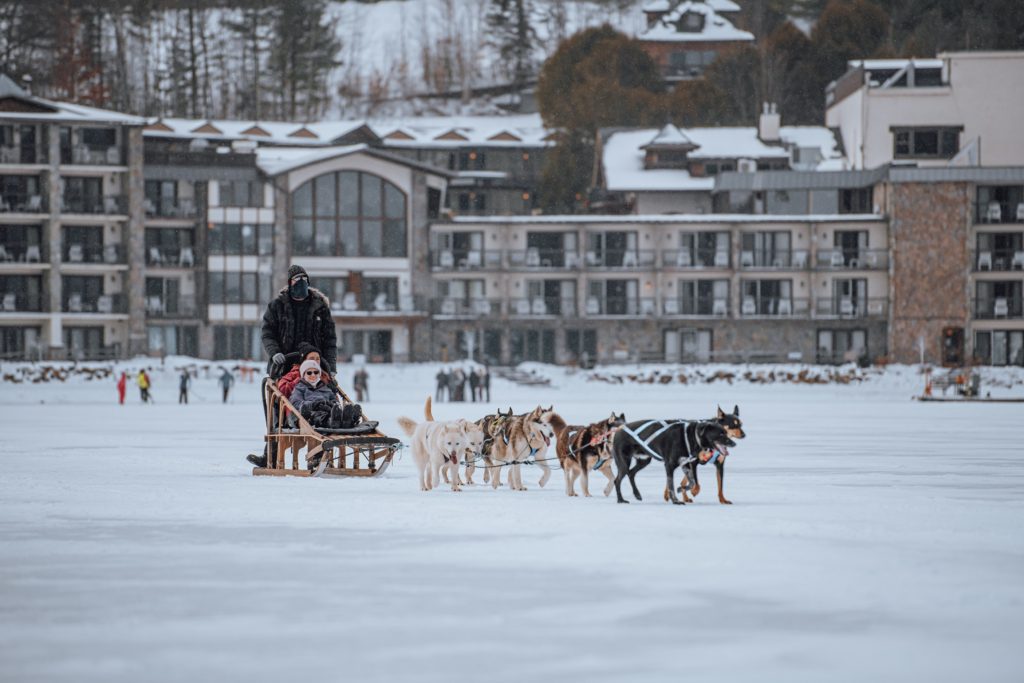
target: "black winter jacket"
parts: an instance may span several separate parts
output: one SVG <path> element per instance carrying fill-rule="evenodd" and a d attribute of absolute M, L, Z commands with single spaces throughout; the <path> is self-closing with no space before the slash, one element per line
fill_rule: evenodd
<path fill-rule="evenodd" d="M 276 298 L 268 304 L 262 323 L 262 342 L 269 359 L 277 353 L 289 354 L 296 351 L 299 343 L 305 341 L 314 345 L 319 349 L 323 368 L 332 374 L 336 374 L 337 345 L 335 328 L 330 312 L 329 299 L 316 288 L 309 288 L 308 320 L 306 327 L 310 332 L 312 339 L 293 339 L 293 307 L 287 289 L 283 289 Z"/>

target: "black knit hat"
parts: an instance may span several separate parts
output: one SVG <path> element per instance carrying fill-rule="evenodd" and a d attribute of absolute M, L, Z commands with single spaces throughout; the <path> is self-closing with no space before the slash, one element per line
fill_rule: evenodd
<path fill-rule="evenodd" d="M 292 265 L 288 271 L 288 282 L 290 283 L 292 279 L 298 275 L 305 276 L 308 280 L 308 274 L 304 268 L 298 265 Z"/>
<path fill-rule="evenodd" d="M 314 352 L 319 353 L 319 349 L 314 345 L 310 343 L 306 342 L 300 342 L 297 347 L 297 351 L 298 351 L 302 358 L 304 358 L 310 354 L 308 353 Z"/>

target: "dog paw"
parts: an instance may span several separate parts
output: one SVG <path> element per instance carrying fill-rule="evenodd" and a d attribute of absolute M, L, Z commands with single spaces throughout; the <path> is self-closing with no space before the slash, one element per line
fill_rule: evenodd
<path fill-rule="evenodd" d="M 731 505 L 732 503 L 733 502 L 724 498 L 720 498 L 720 504 Z"/>

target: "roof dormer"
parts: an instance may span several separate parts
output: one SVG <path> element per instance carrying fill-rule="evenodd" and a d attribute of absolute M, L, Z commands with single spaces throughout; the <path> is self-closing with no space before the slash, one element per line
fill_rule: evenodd
<path fill-rule="evenodd" d="M 688 154 L 699 147 L 677 127 L 673 124 L 669 123 L 661 129 L 651 141 L 640 148 L 645 151 L 644 168 L 648 170 L 653 169 L 685 169 L 688 165 Z"/>

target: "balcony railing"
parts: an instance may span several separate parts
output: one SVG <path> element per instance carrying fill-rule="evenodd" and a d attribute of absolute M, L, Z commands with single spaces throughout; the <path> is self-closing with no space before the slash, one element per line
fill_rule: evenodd
<path fill-rule="evenodd" d="M 975 202 L 975 222 L 981 224 L 991 224 L 1024 223 L 1024 201 L 992 201 L 988 202 Z"/>
<path fill-rule="evenodd" d="M 975 319 L 1017 319 L 1024 318 L 1024 306 L 1022 306 L 1022 297 L 1018 295 L 1003 297 L 984 297 L 976 298 L 973 302 L 973 314 Z"/>
<path fill-rule="evenodd" d="M 76 165 L 123 165 L 121 150 L 116 146 L 101 148 L 96 148 L 83 145 L 76 145 L 71 147 L 69 160 L 66 148 L 62 155 L 64 163 L 70 163 Z"/>
<path fill-rule="evenodd" d="M 529 298 L 510 299 L 508 305 L 509 316 L 524 317 L 552 316 L 569 317 L 577 317 L 577 303 L 575 297 L 535 297 Z"/>
<path fill-rule="evenodd" d="M 470 250 L 466 251 L 441 250 L 430 252 L 430 265 L 434 270 L 445 271 L 485 270 L 500 269 L 502 265 L 501 251 Z"/>
<path fill-rule="evenodd" d="M 120 244 L 94 245 L 87 245 L 72 243 L 65 243 L 62 258 L 65 263 L 76 264 L 122 264 L 126 263 L 124 246 Z"/>
<path fill-rule="evenodd" d="M 186 296 L 170 297 L 151 296 L 146 298 L 145 304 L 147 317 L 158 318 L 195 317 L 197 313 L 197 307 L 195 298 Z"/>
<path fill-rule="evenodd" d="M 122 215 L 127 213 L 127 202 L 125 197 L 117 196 L 107 196 L 103 198 L 64 196 L 61 203 L 63 213 L 90 214 Z"/>
<path fill-rule="evenodd" d="M 38 148 L 10 146 L 0 146 L 0 164 L 43 164 L 47 163 L 47 157 L 45 145 Z"/>
<path fill-rule="evenodd" d="M 584 316 L 655 316 L 657 311 L 656 299 L 650 298 L 613 297 L 604 298 L 591 296 L 586 298 L 584 310 Z"/>
<path fill-rule="evenodd" d="M 741 250 L 740 255 L 740 269 L 802 269 L 808 266 L 808 252 L 804 250 L 765 250 Z"/>
<path fill-rule="evenodd" d="M 712 297 L 676 297 L 664 299 L 662 303 L 662 311 L 665 316 L 706 317 L 727 317 L 729 313 L 729 297 Z"/>
<path fill-rule="evenodd" d="M 153 267 L 170 267 L 175 268 L 180 267 L 191 268 L 196 265 L 196 259 L 193 247 L 155 247 L 151 246 L 146 249 L 146 261 L 148 266 Z"/>
<path fill-rule="evenodd" d="M 809 299 L 803 298 L 742 297 L 740 305 L 740 316 L 745 317 L 766 317 L 781 318 L 806 317 L 809 312 Z"/>
<path fill-rule="evenodd" d="M 728 250 L 708 249 L 683 249 L 681 250 L 670 250 L 662 252 L 661 265 L 666 268 L 699 269 L 706 269 L 711 268 L 726 269 L 730 267 L 730 256 Z"/>
<path fill-rule="evenodd" d="M 991 250 L 977 250 L 972 260 L 974 272 L 986 271 L 999 271 L 1024 270 L 1024 249 L 993 249 Z"/>
<path fill-rule="evenodd" d="M 859 269 L 886 269 L 888 265 L 888 250 L 882 249 L 819 249 L 816 253 L 816 267 L 820 269 L 840 270 Z"/>
<path fill-rule="evenodd" d="M 839 298 L 821 299 L 817 300 L 815 308 L 816 316 L 820 318 L 856 318 L 885 317 L 887 310 L 887 300 L 883 298 L 856 299 L 855 298 Z"/>
<path fill-rule="evenodd" d="M 334 313 L 344 315 L 351 314 L 372 316 L 379 315 L 409 314 L 419 312 L 423 310 L 420 299 L 412 296 L 399 296 L 396 300 L 386 296 L 382 297 L 378 296 L 370 300 L 361 300 L 352 292 L 348 292 L 339 300 L 331 300 L 331 308 Z"/>
<path fill-rule="evenodd" d="M 612 269 L 653 269 L 657 261 L 657 252 L 652 250 L 608 250 L 603 252 L 589 251 L 585 253 L 584 266 L 589 270 Z"/>
<path fill-rule="evenodd" d="M 196 205 L 193 199 L 189 198 L 161 197 L 155 200 L 148 198 L 144 200 L 144 205 L 146 216 L 156 218 L 194 218 L 197 214 L 197 210 Z"/>
<path fill-rule="evenodd" d="M 581 265 L 581 260 L 578 252 L 561 249 L 551 249 L 529 248 L 525 250 L 516 250 L 507 252 L 509 268 L 530 269 L 565 270 L 578 269 Z"/>
<path fill-rule="evenodd" d="M 62 308 L 64 312 L 75 313 L 124 314 L 127 309 L 125 296 L 118 294 L 109 294 L 101 295 L 95 298 L 87 298 L 77 293 L 69 293 L 64 297 Z"/>
<path fill-rule="evenodd" d="M 47 204 L 44 195 L 40 194 L 14 193 L 0 195 L 0 213 L 43 213 L 47 212 Z"/>
<path fill-rule="evenodd" d="M 25 312 L 47 312 L 47 307 L 45 303 L 46 297 L 39 293 L 11 292 L 0 292 L 0 312 L 4 313 Z"/>
<path fill-rule="evenodd" d="M 0 243 L 0 264 L 7 263 L 45 263 L 49 262 L 48 253 L 45 245 L 14 241 L 8 241 L 10 242 Z"/>
<path fill-rule="evenodd" d="M 501 300 L 481 298 L 439 297 L 431 300 L 431 312 L 436 315 L 451 317 L 481 317 L 496 316 L 501 314 Z"/>

